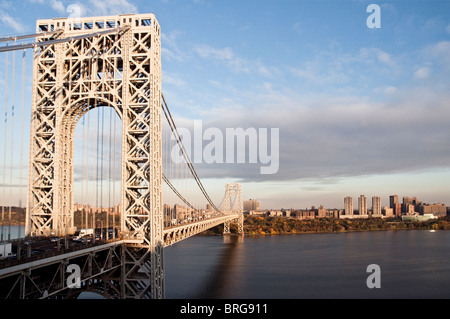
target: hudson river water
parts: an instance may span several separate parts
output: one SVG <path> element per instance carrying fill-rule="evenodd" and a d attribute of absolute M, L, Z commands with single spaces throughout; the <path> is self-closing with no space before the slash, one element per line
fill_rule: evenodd
<path fill-rule="evenodd" d="M 231 236 L 196 236 L 164 249 L 165 265 L 165 290 L 166 298 L 256 298 L 266 299 L 343 298 L 450 298 L 450 231 L 398 230 L 400 231 L 387 231 L 320 234 L 304 234 L 257 237 L 246 236 L 242 238 Z M 371 274 L 366 271 L 369 264 L 379 264 L 381 288 L 368 289 L 366 281 Z"/>
<path fill-rule="evenodd" d="M 264 236 L 205 236 L 199 235 L 165 248 L 164 253 L 165 275 L 165 296 L 169 299 L 214 298 L 283 299 L 336 298 L 354 299 L 363 298 L 450 298 L 450 231 L 400 230 L 365 232 L 320 234 L 307 234 Z M 379 264 L 381 288 L 368 289 L 366 282 L 369 275 L 366 267 L 371 264 Z M 11 226 L 12 237 L 17 237 L 18 226 Z M 9 231 L 4 227 L 4 239 Z M 96 296 L 85 296 L 85 298 L 96 298 Z"/>

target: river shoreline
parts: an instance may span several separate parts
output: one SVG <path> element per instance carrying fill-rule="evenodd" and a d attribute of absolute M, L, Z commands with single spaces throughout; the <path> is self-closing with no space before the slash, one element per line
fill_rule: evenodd
<path fill-rule="evenodd" d="M 310 234 L 344 233 L 391 230 L 450 230 L 450 216 L 425 221 L 415 222 L 406 222 L 399 220 L 392 219 L 386 220 L 377 218 L 371 219 L 353 219 L 355 220 L 332 218 L 319 218 L 306 220 L 302 220 L 280 217 L 270 217 L 266 216 L 262 217 L 249 216 L 245 216 L 244 225 L 244 235 L 249 236 L 253 235 L 260 236 L 283 235 Z M 223 224 L 198 234 L 204 236 L 219 236 L 223 235 Z M 25 224 L 20 223 L 2 224 L 0 222 L 0 227 L 6 228 L 10 226 L 19 227 L 25 227 Z M 239 235 L 236 228 L 232 225 L 230 235 Z"/>

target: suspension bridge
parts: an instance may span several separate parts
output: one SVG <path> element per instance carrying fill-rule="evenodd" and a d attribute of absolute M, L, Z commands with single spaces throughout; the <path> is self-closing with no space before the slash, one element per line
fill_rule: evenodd
<path fill-rule="evenodd" d="M 241 184 L 227 184 L 221 205 L 216 205 L 207 192 L 186 150 L 161 88 L 161 31 L 159 23 L 153 14 L 132 14 L 115 16 L 37 20 L 35 34 L 5 37 L 0 39 L 0 58 L 5 60 L 5 69 L 0 71 L 4 88 L 3 164 L 0 169 L 2 178 L 0 259 L 0 299 L 76 298 L 82 291 L 93 291 L 108 298 L 164 299 L 164 248 L 223 223 L 225 233 L 229 233 L 231 223 L 237 223 L 238 232 L 243 233 Z M 19 219 L 20 212 L 24 212 L 24 237 L 11 238 L 11 225 L 14 218 Z M 183 159 L 175 163 L 172 159 L 173 153 Z M 29 160 L 25 162 L 27 145 Z M 20 111 L 15 103 L 20 100 Z M 80 231 L 90 235 L 80 236 Z"/>

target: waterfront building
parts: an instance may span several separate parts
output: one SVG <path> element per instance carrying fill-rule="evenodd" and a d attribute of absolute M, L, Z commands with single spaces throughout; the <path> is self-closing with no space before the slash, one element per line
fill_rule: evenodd
<path fill-rule="evenodd" d="M 447 215 L 447 209 L 445 205 L 440 203 L 435 203 L 437 204 L 422 204 L 417 207 L 418 208 L 418 212 L 422 215 L 429 214 L 433 214 L 433 215 L 438 217 L 442 217 Z"/>
<path fill-rule="evenodd" d="M 365 196 L 364 195 L 360 195 L 360 197 L 358 199 L 358 203 L 359 215 L 367 215 L 367 201 Z"/>
<path fill-rule="evenodd" d="M 385 217 L 394 217 L 394 210 L 393 208 L 389 208 L 386 206 L 384 206 L 383 210 L 382 208 L 382 213 L 384 216 Z"/>
<path fill-rule="evenodd" d="M 394 209 L 394 213 L 395 211 L 395 207 L 398 202 L 398 195 L 391 195 L 390 198 L 390 208 Z"/>
<path fill-rule="evenodd" d="M 243 202 L 243 210 L 246 211 L 259 211 L 260 209 L 260 202 L 254 199 L 250 199 L 248 200 Z"/>
<path fill-rule="evenodd" d="M 345 215 L 349 216 L 352 215 L 353 215 L 353 201 L 352 197 L 348 196 L 344 198 L 344 203 Z"/>
<path fill-rule="evenodd" d="M 401 203 L 398 203 L 398 201 L 395 205 L 394 210 L 395 217 L 401 217 L 402 214 L 401 209 L 401 205 L 402 207 Z"/>
<path fill-rule="evenodd" d="M 381 217 L 381 198 L 378 196 L 373 196 L 372 199 L 372 217 Z"/>

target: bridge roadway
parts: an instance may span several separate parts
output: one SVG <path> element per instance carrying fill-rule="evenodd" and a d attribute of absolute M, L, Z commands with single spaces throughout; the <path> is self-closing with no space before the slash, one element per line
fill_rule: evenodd
<path fill-rule="evenodd" d="M 12 242 L 13 246 L 13 251 L 17 251 L 17 247 L 20 243 L 20 258 L 16 257 L 0 260 L 0 299 L 17 298 L 46 298 L 67 293 L 67 278 L 70 274 L 67 270 L 67 266 L 71 264 L 79 265 L 81 272 L 81 287 L 95 286 L 95 289 L 90 289 L 106 296 L 115 296 L 120 295 L 120 287 L 112 285 L 92 285 L 92 283 L 101 282 L 95 279 L 106 275 L 110 276 L 115 271 L 120 269 L 122 263 L 120 247 L 124 245 L 139 245 L 142 240 L 128 239 L 126 235 L 114 239 L 106 240 L 98 239 L 92 242 L 77 242 L 72 240 L 72 236 L 67 236 L 67 245 L 62 237 L 60 244 L 46 237 L 36 237 L 31 241 L 16 240 Z M 169 246 L 216 226 L 231 221 L 238 221 L 240 214 L 228 214 L 186 224 L 165 228 L 163 232 L 164 240 L 164 246 Z M 118 283 L 118 276 L 113 276 Z"/>

